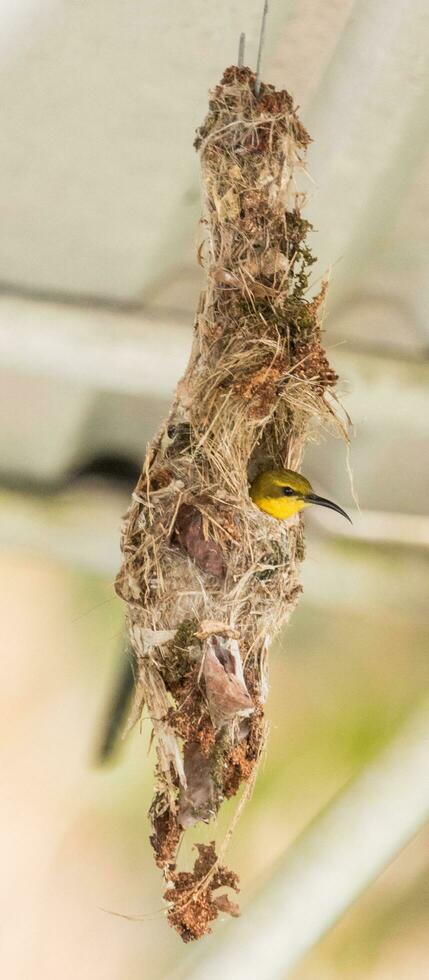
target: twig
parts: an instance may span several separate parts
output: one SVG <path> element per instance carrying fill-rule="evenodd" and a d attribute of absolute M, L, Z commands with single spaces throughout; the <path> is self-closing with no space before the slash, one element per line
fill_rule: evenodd
<path fill-rule="evenodd" d="M 242 32 L 239 39 L 238 62 L 238 67 L 241 68 L 243 67 L 244 61 L 245 46 L 246 36 L 244 32 Z"/>
<path fill-rule="evenodd" d="M 255 87 L 254 91 L 257 98 L 259 96 L 261 85 L 261 77 L 262 57 L 265 41 L 266 22 L 268 11 L 268 0 L 265 0 L 262 17 L 259 42 L 256 71 Z"/>

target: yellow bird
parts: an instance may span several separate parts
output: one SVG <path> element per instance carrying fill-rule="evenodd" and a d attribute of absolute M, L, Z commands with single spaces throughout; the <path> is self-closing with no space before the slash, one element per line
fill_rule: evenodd
<path fill-rule="evenodd" d="M 287 520 L 306 507 L 313 505 L 317 505 L 331 509 L 339 513 L 352 523 L 347 513 L 335 503 L 314 493 L 308 480 L 300 474 L 291 470 L 279 469 L 274 469 L 261 472 L 250 485 L 250 497 L 259 509 L 279 520 Z"/>

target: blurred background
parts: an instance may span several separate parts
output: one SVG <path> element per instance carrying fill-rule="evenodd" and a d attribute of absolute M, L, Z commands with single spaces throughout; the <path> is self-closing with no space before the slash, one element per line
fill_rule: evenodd
<path fill-rule="evenodd" d="M 206 113 L 208 90 L 237 57 L 239 31 L 247 32 L 246 64 L 255 65 L 261 10 L 260 0 L 175 3 L 171 0 L 3 0 L 0 9 L 0 453 L 1 749 L 3 796 L 1 811 L 1 952 L 3 974 L 12 978 L 103 980 L 158 980 L 179 967 L 186 976 L 190 952 L 168 928 L 162 913 L 162 885 L 147 842 L 153 759 L 148 722 L 132 733 L 108 767 L 95 766 L 97 744 L 120 657 L 124 612 L 111 587 L 119 564 L 120 522 L 143 459 L 145 446 L 164 414 L 189 353 L 193 317 L 202 280 L 196 257 L 200 200 L 198 160 L 192 146 L 195 129 Z M 341 397 L 355 425 L 351 459 L 360 512 L 352 499 L 344 445 L 331 439 L 309 448 L 303 468 L 315 487 L 354 513 L 352 529 L 325 510 L 307 517 L 307 556 L 303 571 L 304 596 L 287 632 L 271 651 L 270 742 L 255 790 L 230 847 L 228 862 L 241 873 L 243 910 L 258 892 L 270 903 L 270 879 L 289 846 L 305 848 L 306 829 L 336 810 L 338 795 L 379 759 L 379 773 L 393 766 L 397 800 L 386 817 L 386 835 L 399 820 L 388 858 L 375 856 L 364 887 L 349 872 L 343 905 L 334 898 L 329 922 L 324 919 L 322 889 L 312 934 L 293 963 L 287 962 L 288 922 L 284 919 L 284 949 L 271 976 L 307 980 L 428 980 L 429 881 L 428 773 L 403 795 L 404 772 L 388 754 L 425 710 L 429 695 L 428 632 L 429 516 L 428 512 L 429 184 L 429 8 L 425 0 L 271 0 L 263 78 L 292 92 L 311 136 L 307 216 L 315 226 L 312 245 L 319 258 L 313 282 L 331 270 L 325 343 L 342 380 Z M 222 945 L 225 930 L 220 924 L 202 946 L 207 964 Z M 373 812 L 362 788 L 360 804 L 367 807 L 366 847 Z M 220 840 L 233 814 L 228 805 L 217 834 Z M 429 729 L 424 727 L 410 740 L 416 751 Z"/>

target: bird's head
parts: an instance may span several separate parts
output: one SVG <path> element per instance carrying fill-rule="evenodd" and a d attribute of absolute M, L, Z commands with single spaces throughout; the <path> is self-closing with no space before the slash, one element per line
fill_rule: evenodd
<path fill-rule="evenodd" d="M 249 491 L 252 501 L 263 511 L 280 520 L 286 520 L 304 508 L 311 505 L 317 505 L 335 510 L 351 522 L 350 518 L 344 510 L 333 502 L 314 493 L 308 479 L 292 470 L 274 469 L 264 471 L 258 475 L 252 483 Z"/>

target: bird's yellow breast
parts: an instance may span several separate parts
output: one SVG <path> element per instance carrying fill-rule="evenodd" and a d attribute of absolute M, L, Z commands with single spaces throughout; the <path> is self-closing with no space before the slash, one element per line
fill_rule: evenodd
<path fill-rule="evenodd" d="M 286 520 L 293 516 L 307 506 L 308 506 L 304 501 L 285 497 L 266 497 L 255 494 L 252 497 L 254 503 L 263 511 L 267 513 L 271 516 L 279 520 Z"/>

